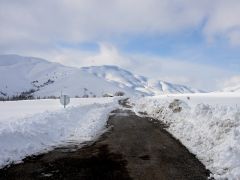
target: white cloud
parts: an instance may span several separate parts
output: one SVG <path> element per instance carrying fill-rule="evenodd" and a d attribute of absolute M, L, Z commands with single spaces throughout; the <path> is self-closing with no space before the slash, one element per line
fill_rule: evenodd
<path fill-rule="evenodd" d="M 132 61 L 131 61 L 133 66 L 132 71 L 138 73 L 158 79 L 168 81 L 175 83 L 183 84 L 204 90 L 209 91 L 217 90 L 218 86 L 217 81 L 221 81 L 227 77 L 230 77 L 234 75 L 234 73 L 230 71 L 222 69 L 212 66 L 195 63 L 180 59 L 164 58 L 157 56 L 135 55 Z"/>
<path fill-rule="evenodd" d="M 216 0 L 212 2 L 214 2 L 214 6 L 212 7 L 210 12 L 208 12 L 208 17 L 204 31 L 205 35 L 210 39 L 214 39 L 214 37 L 224 37 L 228 39 L 233 45 L 239 45 L 240 43 L 240 19 L 238 18 L 240 15 L 240 1 L 238 0 L 227 0 L 229 1 L 223 0 Z"/>
<path fill-rule="evenodd" d="M 5 46 L 19 48 L 19 42 L 24 46 L 28 48 L 33 45 L 42 44 L 54 47 L 59 41 L 72 42 L 78 42 L 95 40 L 100 41 L 107 41 L 107 39 L 116 36 L 120 36 L 128 34 L 140 34 L 151 35 L 178 32 L 185 29 L 199 27 L 205 20 L 204 27 L 204 33 L 208 39 L 212 40 L 216 37 L 224 37 L 229 39 L 232 44 L 240 44 L 240 18 L 240 0 L 186 0 L 182 1 L 174 0 L 114 0 L 105 0 L 101 1 L 95 0 L 43 0 L 39 1 L 23 0 L 0 0 L 0 20 L 1 24 L 0 31 L 0 47 Z"/>
<path fill-rule="evenodd" d="M 222 88 L 227 87 L 233 87 L 239 85 L 240 85 L 240 75 L 236 76 L 238 75 L 234 76 L 233 76 L 227 79 L 221 84 Z"/>
<path fill-rule="evenodd" d="M 99 44 L 100 48 L 100 52 L 91 56 L 89 56 L 85 58 L 80 62 L 81 66 L 88 66 L 105 65 L 116 65 L 124 67 L 128 66 L 131 63 L 129 58 L 125 57 L 118 52 L 117 47 L 116 49 L 113 45 L 104 43 L 101 43 Z"/>
<path fill-rule="evenodd" d="M 27 56 L 40 57 L 44 58 L 53 62 L 57 62 L 68 66 L 78 67 L 87 66 L 111 65 L 116 65 L 120 66 L 125 67 L 129 65 L 130 61 L 129 57 L 126 57 L 120 53 L 119 52 L 117 48 L 112 45 L 108 43 L 98 43 L 99 49 L 97 52 L 87 51 L 71 48 L 60 48 L 38 51 L 28 51 L 28 53 L 29 54 L 24 54 L 24 50 L 16 51 L 14 52 L 24 56 L 27 55 Z M 14 54 L 15 53 L 11 51 L 10 54 Z"/>

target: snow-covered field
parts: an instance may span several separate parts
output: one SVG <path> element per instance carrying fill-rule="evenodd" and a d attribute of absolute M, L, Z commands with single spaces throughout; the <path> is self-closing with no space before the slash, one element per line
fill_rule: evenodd
<path fill-rule="evenodd" d="M 165 122 L 169 125 L 168 131 L 174 135 L 178 139 L 193 153 L 200 159 L 213 174 L 214 178 L 219 179 L 231 179 L 233 180 L 240 179 L 240 93 L 210 93 L 206 94 L 192 94 L 166 95 L 151 97 L 147 97 L 132 101 L 135 103 L 134 111 L 139 112 L 145 112 L 149 115 Z"/>
<path fill-rule="evenodd" d="M 59 100 L 41 100 L 19 101 L 0 102 L 0 108 L 1 112 L 0 121 L 0 168 L 12 162 L 18 162 L 28 155 L 35 154 L 50 150 L 55 146 L 62 145 L 66 143 L 76 141 L 79 143 L 86 141 L 92 140 L 100 135 L 104 130 L 105 125 L 108 118 L 109 112 L 118 107 L 117 98 L 82 98 L 78 99 L 71 99 L 70 105 L 65 109 L 60 105 Z"/>

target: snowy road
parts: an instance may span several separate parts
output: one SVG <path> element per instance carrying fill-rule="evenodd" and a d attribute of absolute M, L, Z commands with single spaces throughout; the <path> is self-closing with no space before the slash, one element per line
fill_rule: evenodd
<path fill-rule="evenodd" d="M 163 125 L 158 121 L 145 117 L 140 117 L 128 110 L 115 110 L 109 118 L 107 127 L 111 127 L 110 131 L 102 135 L 100 139 L 96 142 L 79 149 L 72 151 L 72 147 L 58 148 L 48 153 L 24 159 L 24 163 L 15 165 L 0 171 L 0 179 L 29 179 L 117 179 L 186 179 L 207 179 L 209 173 L 201 163 L 182 145 L 163 129 Z"/>
<path fill-rule="evenodd" d="M 0 102 L 0 108 L 1 112 L 0 121 L 0 168 L 13 163 L 19 163 L 23 159 L 28 156 L 44 153 L 56 147 L 68 144 L 70 142 L 76 141 L 79 143 L 95 139 L 105 131 L 105 126 L 110 112 L 118 107 L 118 100 L 114 98 L 78 98 L 76 99 L 71 99 L 70 105 L 65 109 L 59 104 L 59 99 L 53 100 L 40 100 L 16 101 Z"/>

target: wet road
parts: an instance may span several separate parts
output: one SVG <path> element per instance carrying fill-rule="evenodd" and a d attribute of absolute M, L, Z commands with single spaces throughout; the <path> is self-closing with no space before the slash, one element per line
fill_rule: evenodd
<path fill-rule="evenodd" d="M 114 110 L 109 118 L 108 125 L 109 131 L 100 137 L 96 142 L 88 144 L 81 148 L 65 147 L 59 148 L 45 154 L 26 158 L 23 163 L 11 166 L 7 168 L 0 170 L 0 179 L 61 179 L 106 180 L 111 179 L 122 180 L 126 179 L 149 180 L 201 180 L 207 179 L 209 173 L 201 163 L 183 146 L 168 133 L 164 130 L 164 126 L 158 121 L 145 117 L 140 117 L 129 110 Z"/>

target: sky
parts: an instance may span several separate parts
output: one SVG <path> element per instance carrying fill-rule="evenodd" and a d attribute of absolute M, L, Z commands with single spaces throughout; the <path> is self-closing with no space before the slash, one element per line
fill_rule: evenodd
<path fill-rule="evenodd" d="M 39 57 L 66 65 L 77 67 L 97 65 L 116 65 L 131 71 L 136 74 L 152 78 L 190 86 L 208 91 L 214 91 L 229 86 L 240 85 L 240 0 L 234 0 L 120 0 L 40 0 L 36 1 L 30 0 L 0 0 L 0 54 L 15 54 Z"/>

